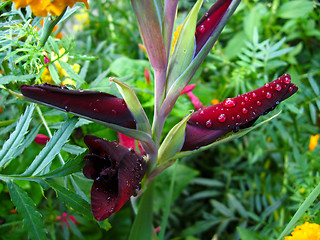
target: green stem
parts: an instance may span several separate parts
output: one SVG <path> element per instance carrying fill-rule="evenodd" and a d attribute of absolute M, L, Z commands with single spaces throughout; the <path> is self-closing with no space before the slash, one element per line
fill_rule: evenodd
<path fill-rule="evenodd" d="M 54 28 L 61 19 L 65 13 L 67 8 L 65 8 L 63 12 L 57 17 L 52 21 L 51 21 L 47 19 L 44 22 L 43 30 L 40 39 L 40 44 L 42 48 L 45 44 L 48 38 L 52 32 Z"/>

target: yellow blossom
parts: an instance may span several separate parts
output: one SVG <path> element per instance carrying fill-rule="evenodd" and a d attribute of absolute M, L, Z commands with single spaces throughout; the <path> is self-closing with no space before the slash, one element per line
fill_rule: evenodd
<path fill-rule="evenodd" d="M 313 151 L 316 147 L 318 145 L 318 141 L 320 136 L 320 134 L 316 134 L 318 135 L 314 135 L 310 137 L 309 148 L 310 151 Z"/>
<path fill-rule="evenodd" d="M 291 234 L 291 236 L 289 236 L 285 237 L 285 240 L 320 240 L 320 225 L 313 223 L 305 222 L 303 225 L 299 226 L 297 226 Z"/>
<path fill-rule="evenodd" d="M 176 42 L 178 38 L 182 25 L 183 24 L 179 25 L 176 29 L 176 32 L 175 30 L 173 37 L 172 42 L 171 55 L 173 52 L 174 48 L 176 44 Z"/>
<path fill-rule="evenodd" d="M 34 14 L 39 17 L 45 17 L 49 14 L 48 13 L 54 16 L 59 16 L 63 12 L 65 8 L 69 6 L 71 8 L 73 7 L 76 2 L 81 2 L 85 4 L 88 9 L 89 7 L 87 1 L 88 0 L 12 0 L 15 4 L 16 9 L 25 7 L 30 6 L 31 9 Z"/>
<path fill-rule="evenodd" d="M 87 10 L 82 9 L 78 12 L 80 13 L 75 14 L 74 17 L 78 22 L 80 24 L 75 24 L 73 25 L 73 29 L 76 33 L 76 31 L 80 31 L 84 29 L 82 28 L 90 23 L 89 16 L 89 14 Z"/>
<path fill-rule="evenodd" d="M 219 100 L 217 99 L 213 99 L 212 101 L 211 99 L 211 104 L 214 105 L 218 104 L 219 102 Z"/>

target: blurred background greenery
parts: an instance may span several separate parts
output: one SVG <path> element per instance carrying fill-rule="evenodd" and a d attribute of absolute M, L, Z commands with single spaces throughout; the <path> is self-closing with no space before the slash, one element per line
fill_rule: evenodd
<path fill-rule="evenodd" d="M 278 237 L 301 204 L 319 182 L 320 148 L 317 144 L 318 138 L 310 138 L 320 133 L 320 6 L 317 1 L 299 0 L 291 1 L 287 0 L 259 1 L 248 0 L 242 2 L 224 29 L 217 43 L 196 74 L 192 81 L 196 86 L 193 92 L 205 106 L 255 89 L 287 72 L 292 75 L 292 80 L 299 88 L 299 92 L 276 108 L 282 110 L 280 116 L 241 138 L 207 151 L 180 160 L 177 170 L 175 192 L 166 233 L 166 239 L 246 239 L 249 235 L 255 239 L 273 239 Z M 121 0 L 115 1 L 98 0 L 89 2 L 90 9 L 86 9 L 80 4 L 67 21 L 61 23 L 43 48 L 39 47 L 40 18 L 32 18 L 29 9 L 15 10 L 10 3 L 1 3 L 0 69 L 2 77 L 0 81 L 0 147 L 7 140 L 28 103 L 18 99 L 6 89 L 18 92 L 22 82 L 30 84 L 48 82 L 86 89 L 103 91 L 118 95 L 115 86 L 109 84 L 108 77 L 115 76 L 133 87 L 148 115 L 152 120 L 153 104 L 153 78 L 151 69 L 142 46 L 134 14 L 128 1 Z M 34 182 L 22 181 L 18 185 L 26 191 L 35 203 L 51 239 L 126 239 L 132 223 L 132 211 L 129 204 L 105 222 L 100 224 L 68 207 L 58 199 L 52 190 L 47 190 Z M 5 239 L 25 238 L 21 217 L 14 208 L 5 183 L 0 181 L 0 235 Z M 73 158 L 84 151 L 83 136 L 89 134 L 117 141 L 117 133 L 96 124 L 85 122 L 71 134 L 70 145 L 78 147 L 76 151 L 62 151 L 62 158 Z M 154 227 L 160 226 L 172 169 L 169 168 L 156 179 L 155 212 Z M 15 161 L 2 170 L 0 174 L 19 173 L 19 169 L 30 163 L 43 147 L 33 142 Z M 188 97 L 184 95 L 179 98 L 163 130 L 167 132 L 194 107 Z M 66 118 L 66 114 L 40 106 L 41 111 L 50 129 L 58 129 Z M 307 221 L 320 223 L 320 203 L 317 199 L 298 223 Z M 180 0 L 177 18 L 177 26 L 181 23 L 195 1 Z M 55 66 L 46 71 L 45 58 L 58 59 Z M 34 128 L 42 123 L 41 115 L 34 115 L 30 128 Z M 212 1 L 205 1 L 201 15 L 211 6 Z M 151 73 L 151 82 L 146 81 L 145 68 Z M 42 125 L 38 133 L 47 134 L 46 128 Z M 90 191 L 89 182 L 87 186 L 85 194 Z"/>

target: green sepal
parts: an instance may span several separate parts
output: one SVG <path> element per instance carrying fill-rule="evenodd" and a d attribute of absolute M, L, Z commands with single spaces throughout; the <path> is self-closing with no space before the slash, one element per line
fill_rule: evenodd
<path fill-rule="evenodd" d="M 169 63 L 167 77 L 167 89 L 170 89 L 171 85 L 174 83 L 190 64 L 193 58 L 195 46 L 195 33 L 197 21 L 197 16 L 201 6 L 204 0 L 198 0 L 197 2 L 189 13 L 182 26 L 175 45 L 172 56 Z"/>
<path fill-rule="evenodd" d="M 157 166 L 158 165 L 163 165 L 167 164 L 168 160 L 172 159 L 172 157 L 176 155 L 181 149 L 184 143 L 186 125 L 191 116 L 192 116 L 193 112 L 192 112 L 183 119 L 171 129 L 162 143 L 159 149 Z"/>
<path fill-rule="evenodd" d="M 110 78 L 110 81 L 114 82 L 116 85 L 123 98 L 124 98 L 128 108 L 132 114 L 136 122 L 138 129 L 149 134 L 151 134 L 151 127 L 149 121 L 141 104 L 134 91 L 126 84 L 122 82 L 115 78 Z"/>

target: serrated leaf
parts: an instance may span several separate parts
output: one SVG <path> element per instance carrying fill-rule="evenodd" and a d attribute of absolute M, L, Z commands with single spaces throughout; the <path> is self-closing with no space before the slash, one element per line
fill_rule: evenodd
<path fill-rule="evenodd" d="M 23 224 L 25 229 L 28 233 L 31 239 L 36 240 L 45 240 L 47 239 L 44 228 L 40 213 L 36 209 L 35 203 L 32 200 L 23 189 L 20 188 L 16 183 L 11 180 L 10 179 L 7 183 L 11 198 L 19 213 L 23 218 Z"/>
<path fill-rule="evenodd" d="M 11 133 L 9 138 L 4 144 L 0 152 L 0 167 L 2 167 L 7 163 L 13 158 L 15 153 L 21 144 L 24 138 L 24 136 L 27 132 L 31 119 L 32 114 L 34 109 L 34 105 L 32 104 L 26 108 L 25 113 L 21 116 L 13 133 Z"/>
<path fill-rule="evenodd" d="M 167 80 L 167 88 L 169 89 L 173 83 L 185 70 L 190 63 L 193 57 L 195 44 L 195 33 L 197 22 L 197 16 L 201 6 L 204 0 L 198 0 L 197 2 L 189 13 L 182 26 L 171 57 L 168 67 Z"/>
<path fill-rule="evenodd" d="M 34 176 L 38 174 L 47 167 L 50 166 L 52 161 L 56 155 L 60 153 L 62 146 L 66 143 L 76 124 L 78 120 L 77 118 L 74 118 L 67 120 L 63 126 L 57 131 L 46 145 L 42 150 L 37 156 L 32 163 L 28 168 L 22 175 L 25 176 L 33 175 Z"/>
<path fill-rule="evenodd" d="M 83 155 L 79 155 L 74 159 L 68 161 L 62 166 L 61 167 L 49 172 L 49 173 L 43 175 L 39 175 L 36 177 L 46 178 L 61 177 L 69 175 L 73 173 L 78 172 L 82 169 L 83 165 L 84 164 L 80 164 L 83 162 Z"/>
<path fill-rule="evenodd" d="M 90 216 L 92 215 L 91 210 L 91 208 L 88 202 L 82 198 L 77 194 L 73 192 L 72 192 L 65 188 L 50 180 L 45 180 L 46 183 L 55 190 L 58 197 L 70 207 L 79 212 L 85 215 Z"/>

